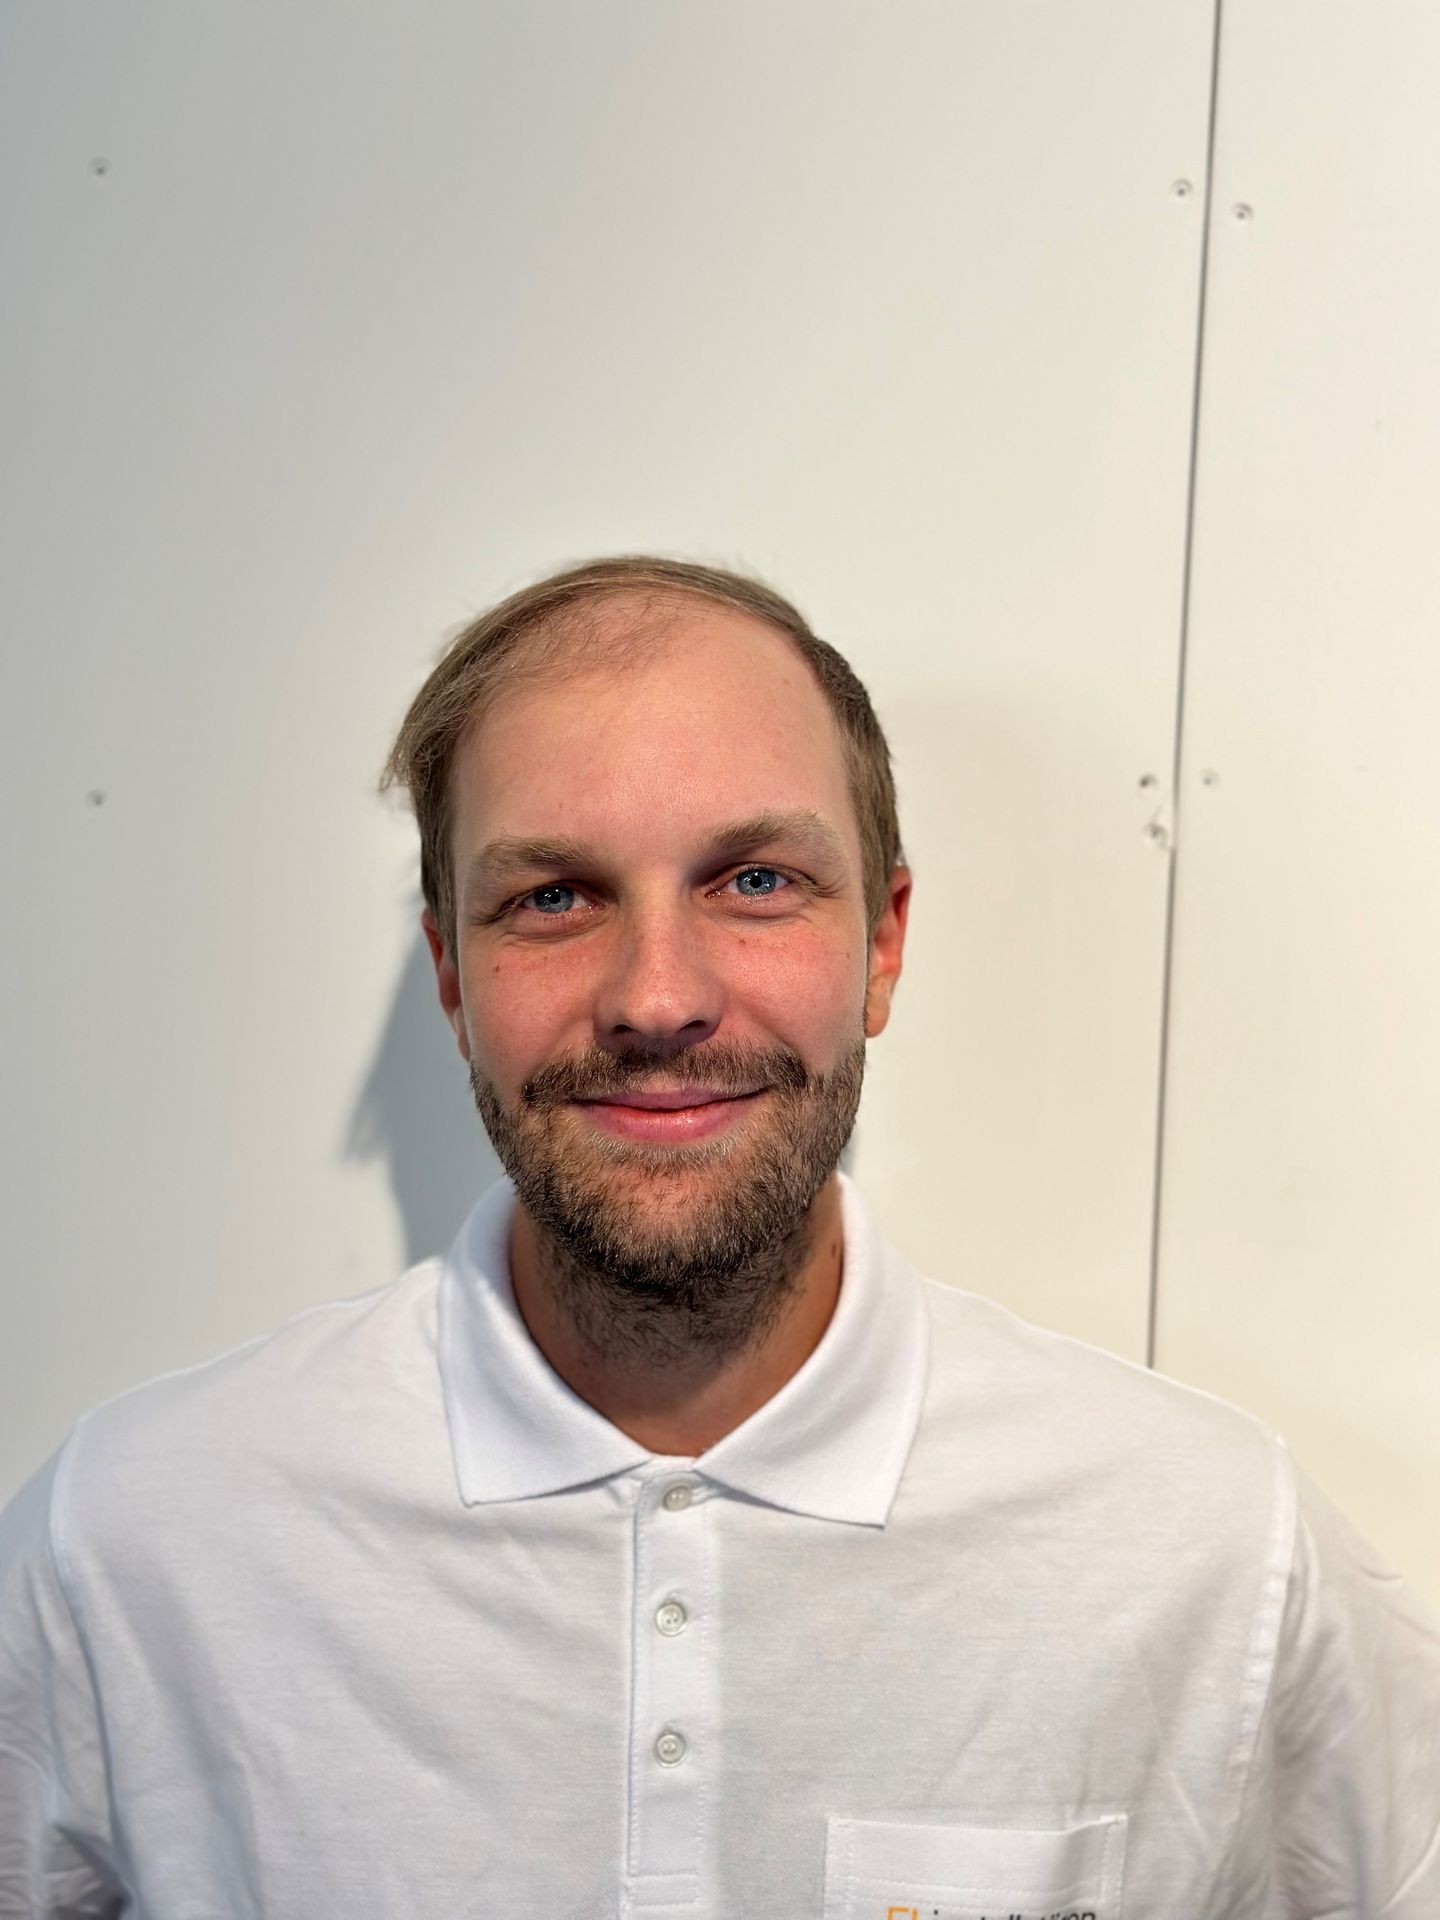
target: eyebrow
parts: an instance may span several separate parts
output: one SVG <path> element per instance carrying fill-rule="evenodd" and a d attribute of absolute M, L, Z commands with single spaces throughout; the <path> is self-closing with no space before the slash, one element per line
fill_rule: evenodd
<path fill-rule="evenodd" d="M 708 840 L 709 858 L 735 858 L 781 842 L 814 859 L 844 864 L 845 850 L 841 836 L 816 812 L 800 809 L 767 812 L 721 827 Z M 488 842 L 475 853 L 466 870 L 465 891 L 483 893 L 515 877 L 537 870 L 578 869 L 599 864 L 595 850 L 574 839 L 506 836 Z"/>
<path fill-rule="evenodd" d="M 766 812 L 723 828 L 711 839 L 713 854 L 736 857 L 774 843 L 782 842 L 818 858 L 844 862 L 845 849 L 840 836 L 816 811 L 798 809 Z"/>

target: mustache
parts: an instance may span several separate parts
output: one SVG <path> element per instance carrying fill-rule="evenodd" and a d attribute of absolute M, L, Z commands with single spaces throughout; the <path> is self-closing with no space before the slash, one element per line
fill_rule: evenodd
<path fill-rule="evenodd" d="M 708 1047 L 691 1047 L 660 1057 L 652 1048 L 636 1047 L 615 1052 L 595 1049 L 564 1057 L 542 1068 L 521 1086 L 520 1104 L 543 1109 L 579 1100 L 612 1098 L 630 1092 L 654 1091 L 660 1084 L 668 1088 L 698 1086 L 736 1096 L 764 1087 L 795 1095 L 810 1085 L 811 1076 L 799 1055 L 787 1048 L 747 1048 L 729 1043 Z"/>

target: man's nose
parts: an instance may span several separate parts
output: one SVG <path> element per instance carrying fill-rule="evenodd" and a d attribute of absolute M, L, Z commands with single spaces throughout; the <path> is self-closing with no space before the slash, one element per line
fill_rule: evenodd
<path fill-rule="evenodd" d="M 629 916 L 614 949 L 609 969 L 601 985 L 596 1010 L 597 1040 L 601 1045 L 616 1047 L 693 1045 L 709 1038 L 719 1025 L 722 1011 L 722 989 L 700 929 L 692 925 L 683 905 L 646 908 Z"/>

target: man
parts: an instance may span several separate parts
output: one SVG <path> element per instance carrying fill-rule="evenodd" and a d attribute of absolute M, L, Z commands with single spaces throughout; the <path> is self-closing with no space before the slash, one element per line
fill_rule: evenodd
<path fill-rule="evenodd" d="M 1229 1407 L 914 1274 L 885 1245 L 837 1164 L 900 971 L 909 895 L 885 744 L 862 687 L 785 601 L 739 576 L 645 558 L 582 567 L 515 596 L 459 638 L 413 704 L 387 770 L 415 799 L 437 991 L 508 1179 L 482 1198 L 447 1258 L 92 1412 L 12 1506 L 0 1531 L 0 1914 L 597 1920 L 967 1920 L 1068 1915 L 1096 1920 L 1431 1920 L 1440 1910 L 1440 1661 L 1435 1630 L 1262 1425 Z"/>

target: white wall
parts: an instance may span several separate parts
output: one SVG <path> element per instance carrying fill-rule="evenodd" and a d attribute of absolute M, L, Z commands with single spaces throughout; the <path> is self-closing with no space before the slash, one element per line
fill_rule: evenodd
<path fill-rule="evenodd" d="M 791 595 L 868 679 L 893 740 L 918 897 L 898 1020 L 873 1053 L 855 1163 L 893 1235 L 931 1271 L 1143 1360 L 1160 1180 L 1159 1362 L 1273 1416 L 1389 1550 L 1440 1590 L 1429 1526 L 1440 1475 L 1423 1383 L 1440 1365 L 1432 1305 L 1435 1030 L 1419 997 L 1437 928 L 1417 877 L 1435 803 L 1413 778 L 1324 783 L 1362 710 L 1368 766 L 1392 770 L 1438 691 L 1419 651 L 1429 578 L 1376 499 L 1402 501 L 1422 439 L 1367 426 L 1371 335 L 1306 325 L 1308 275 L 1336 231 L 1323 163 L 1297 188 L 1295 151 L 1335 130 L 1294 99 L 1282 134 L 1267 78 L 1297 0 L 1225 31 L 1190 637 L 1182 650 L 1215 18 L 1193 0 L 696 3 L 187 4 L 17 0 L 0 26 L 0 243 L 20 296 L 7 374 L 4 776 L 10 784 L 9 1262 L 0 1371 L 0 1491 L 17 1481 L 95 1398 L 258 1331 L 308 1301 L 372 1286 L 443 1243 L 492 1170 L 415 933 L 414 828 L 370 791 L 395 725 L 446 634 L 520 580 L 590 554 L 642 547 L 754 567 Z M 1368 501 L 1318 697 L 1288 584 L 1358 503 Z M 1347 971 L 1320 933 L 1337 861 L 1386 903 L 1390 961 Z M 1388 272 L 1383 325 L 1415 342 L 1407 379 L 1437 400 L 1412 256 L 1371 236 L 1368 260 Z M 1406 6 L 1343 124 L 1359 144 L 1398 112 L 1387 79 L 1434 31 Z M 1434 197 L 1419 89 L 1369 159 L 1382 203 L 1392 165 Z M 1301 339 L 1338 439 L 1324 438 L 1293 375 L 1255 394 L 1247 356 Z M 1361 1347 L 1341 1248 L 1371 1247 Z M 1398 983 L 1415 1047 L 1378 1044 Z M 1342 92 L 1357 68 L 1309 40 L 1307 58 Z M 1361 593 L 1379 553 L 1388 564 L 1384 621 Z M 1216 224 L 1242 191 L 1257 204 L 1243 235 Z M 1285 783 L 1285 761 L 1312 768 L 1312 804 Z M 1295 1372 L 1297 1295 L 1304 1299 L 1306 1383 Z M 1267 958 L 1236 959 L 1241 918 Z M 1403 1364 L 1417 1390 L 1379 1406 Z M 1284 514 L 1254 512 L 1283 479 Z"/>
<path fill-rule="evenodd" d="M 1440 13 L 1390 0 L 1369 9 L 1311 0 L 1301 27 L 1293 0 L 1252 0 L 1225 13 L 1207 297 L 1164 1162 L 1157 1360 L 1163 1368 L 1268 1414 L 1382 1548 L 1440 1597 L 1440 786 L 1440 578 L 1435 565 L 1440 488 L 1440 157 L 1434 110 L 1440 78 Z"/>

